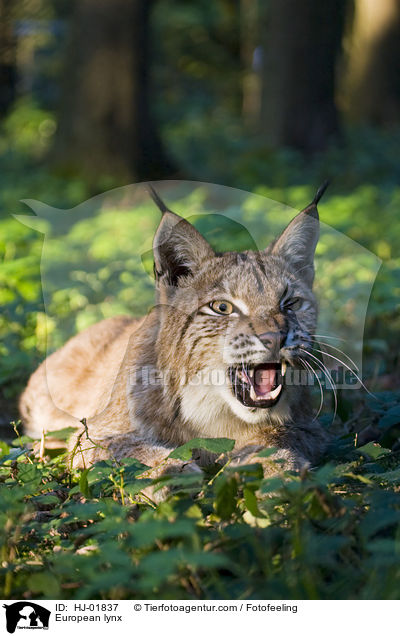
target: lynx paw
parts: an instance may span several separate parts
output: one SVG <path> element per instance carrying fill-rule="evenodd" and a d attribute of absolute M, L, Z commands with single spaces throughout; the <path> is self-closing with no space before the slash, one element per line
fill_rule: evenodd
<path fill-rule="evenodd" d="M 270 456 L 266 458 L 258 457 L 258 453 L 264 449 L 263 446 L 253 445 L 240 449 L 231 465 L 237 465 L 249 463 L 260 463 L 263 467 L 265 478 L 284 470 L 292 470 L 301 471 L 306 469 L 310 466 L 310 462 L 301 455 L 294 452 L 292 449 L 284 448 L 279 449 Z"/>

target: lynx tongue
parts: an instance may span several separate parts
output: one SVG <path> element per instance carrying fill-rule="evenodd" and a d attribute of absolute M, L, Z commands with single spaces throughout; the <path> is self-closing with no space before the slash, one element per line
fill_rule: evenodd
<path fill-rule="evenodd" d="M 257 369 L 254 375 L 254 389 L 258 397 L 259 396 L 263 396 L 271 392 L 275 386 L 276 380 L 276 369 L 264 369 Z"/>

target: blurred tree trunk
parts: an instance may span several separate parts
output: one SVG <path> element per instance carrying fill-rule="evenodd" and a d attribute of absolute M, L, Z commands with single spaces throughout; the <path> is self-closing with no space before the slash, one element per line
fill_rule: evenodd
<path fill-rule="evenodd" d="M 59 125 L 54 152 L 57 163 L 72 172 L 79 172 L 89 178 L 97 175 L 109 175 L 121 181 L 160 178 L 171 175 L 172 167 L 165 155 L 151 112 L 149 81 L 149 17 L 152 1 L 145 0 L 78 0 L 72 20 L 70 49 L 66 66 Z"/>
<path fill-rule="evenodd" d="M 258 123 L 258 117 L 260 110 L 260 84 L 258 58 L 259 54 L 258 37 L 259 9 L 258 0 L 240 0 L 240 50 L 242 66 L 243 70 L 242 75 L 242 113 L 245 124 L 250 128 L 256 128 Z"/>
<path fill-rule="evenodd" d="M 266 142 L 270 147 L 289 146 L 307 153 L 311 153 L 323 149 L 327 144 L 330 138 L 338 133 L 338 119 L 335 104 L 335 69 L 342 38 L 346 0 L 302 0 L 269 0 L 263 20 L 262 45 L 263 53 L 262 72 L 262 90 L 260 116 L 260 128 Z"/>
<path fill-rule="evenodd" d="M 344 87 L 344 105 L 349 114 L 350 118 L 376 124 L 400 122 L 400 0 L 355 0 L 354 19 L 349 48 L 348 70 Z"/>
<path fill-rule="evenodd" d="M 15 0 L 0 0 L 0 117 L 5 115 L 14 101 L 16 96 L 17 73 L 16 64 L 16 37 L 14 31 L 13 9 Z"/>

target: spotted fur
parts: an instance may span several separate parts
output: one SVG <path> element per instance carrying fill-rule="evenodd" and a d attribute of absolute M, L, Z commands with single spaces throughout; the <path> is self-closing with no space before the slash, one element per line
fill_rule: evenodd
<path fill-rule="evenodd" d="M 285 360 L 291 368 L 301 368 L 302 352 L 308 348 L 316 326 L 317 304 L 312 289 L 314 273 L 313 258 L 318 236 L 318 213 L 315 201 L 298 215 L 265 251 L 216 254 L 194 227 L 157 202 L 164 214 L 154 240 L 154 267 L 156 282 L 156 305 L 147 317 L 139 321 L 118 317 L 98 323 L 70 340 L 65 346 L 45 360 L 31 378 L 20 402 L 21 412 L 27 434 L 39 436 L 42 430 L 54 430 L 72 425 L 82 432 L 81 418 L 86 419 L 90 441 L 84 433 L 80 438 L 82 451 L 75 460 L 80 466 L 105 457 L 134 456 L 150 466 L 157 465 L 174 448 L 196 437 L 227 437 L 235 439 L 234 462 L 247 461 L 264 446 L 276 446 L 287 467 L 296 469 L 319 460 L 326 442 L 326 435 L 312 414 L 308 386 L 285 386 L 277 403 L 268 408 L 247 407 L 236 398 L 228 372 L 243 365 L 257 365 Z M 214 302 L 221 300 L 235 309 L 230 315 L 217 314 L 212 308 Z"/>

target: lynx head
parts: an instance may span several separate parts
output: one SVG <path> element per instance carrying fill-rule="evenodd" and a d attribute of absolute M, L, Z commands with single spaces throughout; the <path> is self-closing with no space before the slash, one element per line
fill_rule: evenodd
<path fill-rule="evenodd" d="M 311 336 L 316 332 L 317 306 L 312 290 L 314 275 L 314 254 L 319 234 L 317 203 L 325 188 L 325 183 L 311 204 L 296 216 L 277 239 L 263 251 L 253 251 L 216 253 L 192 225 L 166 208 L 154 190 L 151 195 L 164 214 L 154 239 L 154 267 L 160 307 L 160 325 L 156 347 L 159 369 L 170 372 L 170 381 L 165 389 L 179 401 L 184 418 L 200 427 L 202 433 L 211 433 L 216 413 L 250 424 L 286 420 L 290 415 L 290 408 L 296 398 L 296 388 L 285 383 L 285 372 L 291 368 L 300 368 L 304 351 L 311 347 Z"/>

